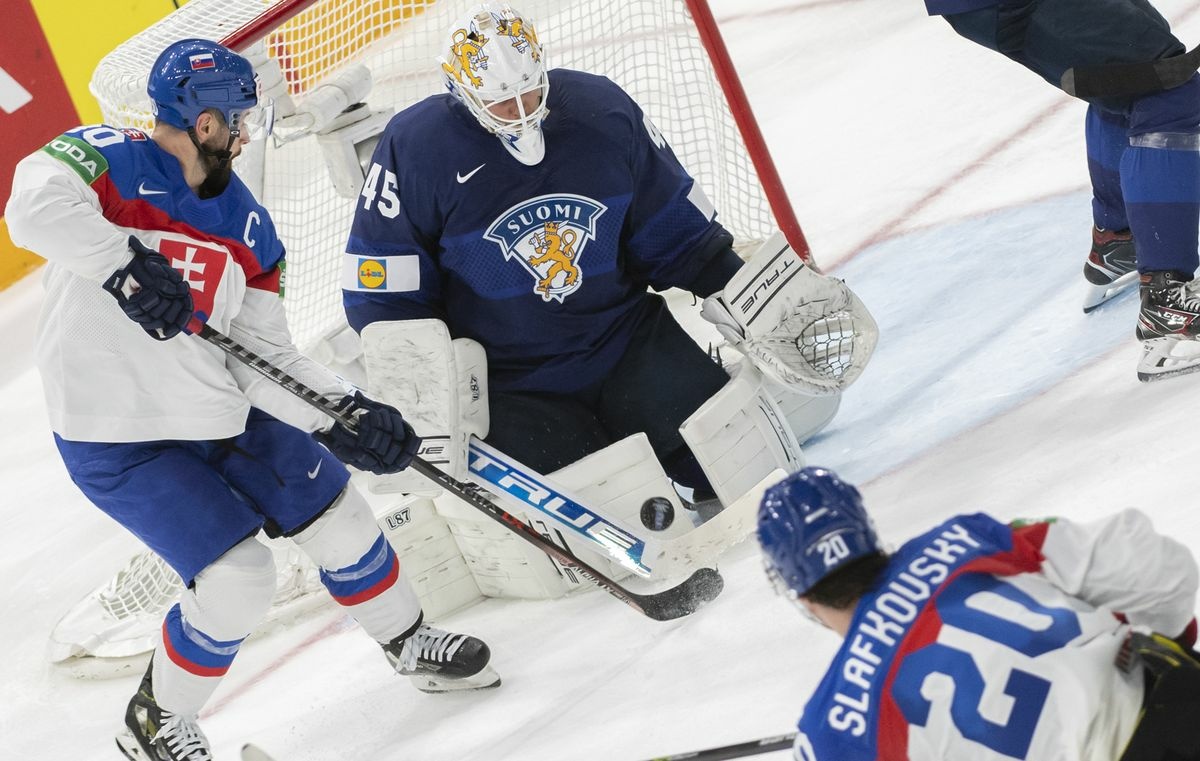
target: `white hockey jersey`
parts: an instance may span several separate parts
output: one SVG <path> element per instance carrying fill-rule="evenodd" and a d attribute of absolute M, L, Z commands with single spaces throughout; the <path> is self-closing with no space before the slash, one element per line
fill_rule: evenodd
<path fill-rule="evenodd" d="M 1124 673 L 1114 664 L 1129 627 L 1114 614 L 1172 636 L 1180 635 L 1194 616 L 1198 579 L 1196 562 L 1185 546 L 1154 532 L 1148 519 L 1139 511 L 1127 510 L 1093 525 L 1046 521 L 1014 529 L 982 514 L 958 516 L 905 544 L 893 557 L 878 587 L 859 602 L 843 646 L 802 714 L 794 758 L 805 761 L 1117 761 L 1136 726 L 1144 692 L 1141 673 Z"/>
<path fill-rule="evenodd" d="M 251 404 L 305 431 L 329 428 L 330 419 L 199 338 L 182 334 L 166 341 L 155 340 L 122 312 L 115 299 L 100 287 L 105 279 L 130 261 L 129 235 L 163 254 L 189 283 L 196 311 L 211 325 L 325 394 L 339 398 L 347 390 L 334 374 L 300 354 L 292 343 L 279 294 L 284 251 L 267 212 L 236 176 L 218 197 L 201 200 L 187 186 L 178 160 L 138 130 L 98 126 L 74 128 L 19 162 L 5 213 L 13 242 L 50 260 L 44 275 L 46 295 L 37 335 L 37 353 L 52 429 L 67 440 L 113 442 L 222 439 L 242 433 Z"/>

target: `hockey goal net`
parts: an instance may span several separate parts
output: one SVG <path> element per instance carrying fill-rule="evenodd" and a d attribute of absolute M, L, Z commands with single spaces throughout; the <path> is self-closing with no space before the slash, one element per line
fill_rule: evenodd
<path fill-rule="evenodd" d="M 654 121 L 680 159 L 714 203 L 723 224 L 747 247 L 782 229 L 795 249 L 808 259 L 807 248 L 705 0 L 517 0 L 511 4 L 536 23 L 550 65 L 606 75 L 626 89 Z M 118 47 L 101 61 L 90 84 L 107 124 L 150 130 L 154 122 L 145 86 L 152 62 L 166 45 L 189 36 L 219 40 L 258 62 L 264 82 L 276 81 L 277 126 L 302 107 L 307 98 L 354 66 L 366 66 L 374 83 L 366 99 L 369 109 L 400 109 L 445 89 L 439 63 L 451 26 L 476 3 L 466 0 L 192 0 L 171 15 Z M 272 215 L 288 252 L 285 303 L 295 343 L 308 352 L 344 326 L 339 285 L 340 260 L 356 203 L 335 191 L 315 134 L 291 127 L 256 156 L 243 156 L 235 167 Z M 52 636 L 54 660 L 94 655 L 120 659 L 151 648 L 162 616 L 181 590 L 178 577 L 155 556 L 145 553 L 70 610 Z M 276 549 L 282 574 L 273 615 L 320 588 L 299 554 Z"/>
<path fill-rule="evenodd" d="M 519 0 L 512 4 L 536 23 L 551 67 L 573 68 L 606 75 L 625 88 L 653 119 L 681 160 L 715 204 L 721 221 L 743 244 L 761 240 L 783 228 L 795 249 L 807 257 L 806 247 L 704 0 Z M 280 68 L 290 98 L 297 102 L 350 67 L 361 63 L 370 70 L 374 83 L 366 102 L 371 108 L 402 108 L 445 89 L 438 57 L 443 55 L 451 25 L 470 10 L 473 0 L 194 0 L 113 51 L 99 65 L 90 84 L 107 124 L 150 129 L 153 120 L 145 89 L 148 71 L 163 46 L 185 37 L 215 38 L 244 53 L 258 46 Z M 279 145 L 268 145 L 261 175 L 248 182 L 271 213 L 288 252 L 285 304 L 296 343 L 305 350 L 342 320 L 338 272 L 355 204 L 335 192 L 313 135 Z"/>

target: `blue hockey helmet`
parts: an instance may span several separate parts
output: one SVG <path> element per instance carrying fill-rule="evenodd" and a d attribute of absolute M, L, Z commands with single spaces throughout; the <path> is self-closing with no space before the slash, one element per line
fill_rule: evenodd
<path fill-rule="evenodd" d="M 766 491 L 759 507 L 757 535 L 763 550 L 767 573 L 779 592 L 794 600 L 804 595 L 825 576 L 857 559 L 882 550 L 875 529 L 863 506 L 861 495 L 855 487 L 843 481 L 829 469 L 807 467 L 789 476 Z"/>
<path fill-rule="evenodd" d="M 258 85 L 253 67 L 248 60 L 216 42 L 202 39 L 192 38 L 180 40 L 166 47 L 156 60 L 149 75 L 147 92 L 154 105 L 156 119 L 182 130 L 193 128 L 199 115 L 210 107 L 220 112 L 231 131 L 251 137 L 270 132 L 270 104 L 259 104 Z"/>

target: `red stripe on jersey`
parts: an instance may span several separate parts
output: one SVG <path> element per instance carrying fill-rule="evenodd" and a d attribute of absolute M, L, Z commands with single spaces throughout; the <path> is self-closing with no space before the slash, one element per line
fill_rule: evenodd
<path fill-rule="evenodd" d="M 1041 551 L 1050 523 L 1039 523 L 1012 530 L 1013 546 L 1011 550 L 977 558 L 961 566 L 948 576 L 925 604 L 897 650 L 884 683 L 879 711 L 877 746 L 879 761 L 909 761 L 907 750 L 909 726 L 892 696 L 892 687 L 900 665 L 907 656 L 936 641 L 943 623 L 934 604 L 939 594 L 963 573 L 985 573 L 1000 576 L 1012 576 L 1024 573 L 1035 573 L 1040 570 L 1044 557 Z"/>
<path fill-rule="evenodd" d="M 229 669 L 229 665 L 221 667 L 208 667 L 198 664 L 182 655 L 174 646 L 169 635 L 166 620 L 164 620 L 162 631 L 162 638 L 164 645 L 164 649 L 169 659 L 177 666 L 191 674 L 204 677 L 222 677 Z"/>
<path fill-rule="evenodd" d="M 218 236 L 205 232 L 173 218 L 154 205 L 140 198 L 128 199 L 122 196 L 107 172 L 91 184 L 99 199 L 104 217 L 115 224 L 133 229 L 150 230 L 179 233 L 200 241 L 207 241 L 219 244 L 229 249 L 235 261 L 244 272 L 248 287 L 275 293 L 279 292 L 280 275 L 278 265 L 266 272 L 253 251 L 240 240 Z"/>
<path fill-rule="evenodd" d="M 375 598 L 394 585 L 398 579 L 400 568 L 398 558 L 393 554 L 393 563 L 387 575 L 374 585 L 353 595 L 335 598 L 338 603 L 344 606 L 350 606 L 363 603 Z"/>
<path fill-rule="evenodd" d="M 1041 558 L 1041 550 L 1044 545 L 1051 523 L 1046 521 L 1030 524 L 1012 530 L 1014 540 L 1014 544 L 1018 542 L 1025 542 L 1031 544 L 1037 551 Z"/>

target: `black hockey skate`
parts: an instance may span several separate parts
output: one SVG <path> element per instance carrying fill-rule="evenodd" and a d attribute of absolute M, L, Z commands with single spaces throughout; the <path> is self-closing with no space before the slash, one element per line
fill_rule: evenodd
<path fill-rule="evenodd" d="M 419 620 L 411 634 L 402 635 L 383 647 L 386 656 L 397 672 L 410 677 L 417 689 L 429 693 L 492 688 L 500 685 L 500 676 L 489 666 L 490 650 L 484 642 L 472 636 L 448 632 L 426 625 Z"/>
<path fill-rule="evenodd" d="M 1143 355 L 1138 366 L 1138 378 L 1145 382 L 1200 371 L 1200 283 L 1181 273 L 1174 271 L 1158 271 L 1142 274 L 1141 279 L 1141 306 L 1136 333 L 1137 338 L 1143 341 Z"/>
<path fill-rule="evenodd" d="M 1124 291 L 1137 281 L 1135 249 L 1130 230 L 1112 231 L 1092 227 L 1092 246 L 1084 267 L 1084 275 L 1090 287 L 1085 297 L 1083 312 L 1089 312 Z"/>
<path fill-rule="evenodd" d="M 151 681 L 152 663 L 135 694 L 128 705 L 125 719 L 126 729 L 116 740 L 119 749 L 132 761 L 213 761 L 208 740 L 193 719 L 170 713 L 159 708 L 154 698 Z"/>

